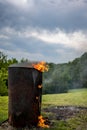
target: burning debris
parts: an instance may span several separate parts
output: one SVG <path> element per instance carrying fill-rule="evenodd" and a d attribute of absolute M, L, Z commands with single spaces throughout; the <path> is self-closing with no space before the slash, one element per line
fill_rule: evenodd
<path fill-rule="evenodd" d="M 8 115 L 9 119 L 9 123 L 12 127 L 21 128 L 28 126 L 28 127 L 32 126 L 39 127 L 44 127 L 48 128 L 49 126 L 45 124 L 45 120 L 41 115 L 41 108 L 42 90 L 42 72 L 47 71 L 48 71 L 48 64 L 47 66 L 45 62 L 41 62 L 39 63 L 35 63 L 27 64 L 29 63 L 16 64 L 9 67 L 8 72 L 8 77 L 9 75 L 8 82 L 9 100 L 9 110 Z"/>
<path fill-rule="evenodd" d="M 46 63 L 42 61 L 43 62 L 36 63 L 38 64 L 33 64 L 33 67 L 36 69 L 41 72 L 48 71 L 48 65 Z M 49 125 L 46 125 L 45 121 L 46 123 L 46 121 L 42 116 L 41 114 L 39 117 L 38 115 L 38 125 L 36 126 L 43 128 L 49 128 Z M 39 87 L 37 88 L 41 89 L 42 88 L 42 84 L 37 86 Z M 36 97 L 37 101 L 39 98 L 40 97 Z"/>
<path fill-rule="evenodd" d="M 45 128 L 49 128 L 49 125 L 46 124 L 46 121 L 42 116 L 41 114 L 38 118 L 38 127 Z"/>
<path fill-rule="evenodd" d="M 46 62 L 42 61 L 43 62 L 40 62 L 36 64 L 32 64 L 32 66 L 36 69 L 41 72 L 48 71 L 48 64 L 47 66 Z"/>
<path fill-rule="evenodd" d="M 38 85 L 38 88 L 42 88 L 42 85 Z"/>

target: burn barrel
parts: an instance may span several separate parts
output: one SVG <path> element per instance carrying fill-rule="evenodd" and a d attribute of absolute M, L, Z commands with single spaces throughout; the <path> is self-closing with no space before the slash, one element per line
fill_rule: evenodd
<path fill-rule="evenodd" d="M 32 63 L 23 63 L 21 64 L 16 64 L 9 66 L 8 71 L 8 85 L 9 103 L 9 111 L 8 109 L 9 124 L 14 127 L 18 128 L 22 128 L 26 126 L 30 127 L 31 126 L 37 126 L 38 122 L 38 116 L 40 116 L 41 110 L 41 103 L 42 89 L 41 84 L 42 86 L 42 72 L 39 71 L 34 68 L 33 69 Z"/>

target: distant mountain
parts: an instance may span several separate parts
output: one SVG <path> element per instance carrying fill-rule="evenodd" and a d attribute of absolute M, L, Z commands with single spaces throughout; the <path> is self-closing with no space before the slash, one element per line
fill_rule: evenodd
<path fill-rule="evenodd" d="M 43 93 L 61 93 L 66 92 L 70 89 L 79 88 L 87 88 L 87 52 L 85 52 L 81 57 L 77 58 L 71 62 L 70 62 L 63 64 L 57 64 L 51 63 L 47 64 L 49 65 L 49 71 L 44 73 L 43 76 Z"/>

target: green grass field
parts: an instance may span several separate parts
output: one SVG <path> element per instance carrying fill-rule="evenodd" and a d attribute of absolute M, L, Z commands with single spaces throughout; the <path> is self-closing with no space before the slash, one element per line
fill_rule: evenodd
<path fill-rule="evenodd" d="M 8 117 L 8 97 L 6 96 L 0 96 L 0 122 L 1 122 L 7 119 Z"/>
<path fill-rule="evenodd" d="M 49 116 L 49 114 L 48 113 L 44 113 L 43 110 L 45 108 L 51 107 L 54 106 L 78 106 L 87 107 L 87 89 L 78 89 L 76 90 L 71 90 L 67 93 L 61 94 L 55 94 L 43 95 L 42 98 L 42 115 Z M 53 130 L 53 129 L 56 130 L 87 130 L 86 127 L 87 129 L 87 113 L 84 114 L 84 112 L 81 112 L 79 116 L 78 114 L 78 116 L 68 120 L 66 122 L 64 121 L 55 121 L 54 119 L 55 128 L 50 128 L 50 130 L 52 129 Z M 0 122 L 1 122 L 7 119 L 8 117 L 8 98 L 7 96 L 3 96 L 1 97 L 0 95 Z M 46 130 L 45 128 L 44 130 Z"/>
<path fill-rule="evenodd" d="M 67 93 L 61 94 L 55 94 L 43 95 L 42 100 L 42 104 L 43 108 L 44 106 L 53 105 L 61 106 L 61 105 L 65 106 L 69 105 L 74 106 L 80 106 L 87 107 L 87 89 L 73 89 L 75 90 L 71 90 Z"/>

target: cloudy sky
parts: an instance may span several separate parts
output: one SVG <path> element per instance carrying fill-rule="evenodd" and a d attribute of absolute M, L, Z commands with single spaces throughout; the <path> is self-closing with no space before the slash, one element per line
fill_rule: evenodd
<path fill-rule="evenodd" d="M 9 57 L 7 58 L 11 58 L 13 57 L 18 59 L 19 60 L 22 58 L 28 59 L 32 61 L 44 61 L 58 63 L 64 63 L 70 61 L 71 61 L 75 58 L 80 56 L 85 52 L 87 51 L 87 0 L 0 0 L 0 51 L 4 52 Z"/>

